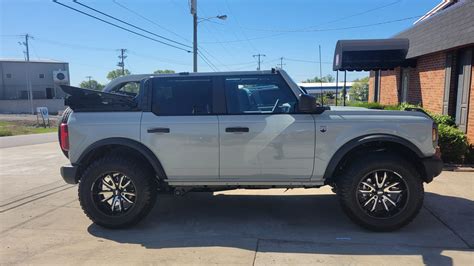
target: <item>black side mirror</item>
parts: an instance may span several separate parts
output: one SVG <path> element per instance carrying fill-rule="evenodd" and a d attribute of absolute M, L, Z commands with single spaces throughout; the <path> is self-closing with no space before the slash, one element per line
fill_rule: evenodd
<path fill-rule="evenodd" d="M 316 102 L 316 98 L 313 96 L 306 94 L 300 94 L 299 98 L 298 107 L 299 111 L 305 113 L 313 113 L 317 112 L 318 107 Z"/>

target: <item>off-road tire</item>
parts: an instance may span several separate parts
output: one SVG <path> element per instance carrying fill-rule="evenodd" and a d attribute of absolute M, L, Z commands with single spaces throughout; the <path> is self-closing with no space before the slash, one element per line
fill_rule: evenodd
<path fill-rule="evenodd" d="M 365 228 L 374 231 L 392 231 L 400 228 L 411 222 L 416 216 L 422 207 L 424 194 L 423 182 L 413 165 L 399 156 L 385 152 L 374 152 L 363 158 L 360 158 L 354 161 L 345 169 L 343 174 L 337 179 L 337 193 L 342 208 L 351 220 Z M 359 182 L 368 174 L 379 169 L 385 169 L 393 171 L 399 174 L 405 181 L 408 191 L 408 195 L 405 207 L 401 210 L 395 216 L 386 218 L 375 218 L 367 214 L 361 207 L 357 198 L 357 194 Z"/>
<path fill-rule="evenodd" d="M 110 155 L 97 160 L 88 166 L 83 173 L 80 179 L 78 193 L 80 204 L 84 212 L 94 223 L 103 227 L 115 229 L 129 227 L 141 221 L 151 210 L 155 203 L 157 194 L 157 186 L 152 169 L 141 163 L 136 159 L 125 156 Z M 96 180 L 108 172 L 118 172 L 122 173 L 132 180 L 136 191 L 136 200 L 132 209 L 128 212 L 118 217 L 106 214 L 98 208 L 93 196 L 92 188 Z"/>

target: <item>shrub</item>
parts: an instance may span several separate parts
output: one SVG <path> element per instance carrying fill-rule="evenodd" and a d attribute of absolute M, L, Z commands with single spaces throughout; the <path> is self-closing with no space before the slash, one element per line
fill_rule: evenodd
<path fill-rule="evenodd" d="M 404 102 L 398 105 L 398 107 L 399 110 L 405 110 L 407 108 L 419 108 L 423 109 L 420 105 L 416 105 L 405 102 Z"/>
<path fill-rule="evenodd" d="M 439 144 L 441 151 L 443 161 L 447 163 L 462 163 L 465 155 L 468 149 L 468 144 L 466 136 L 462 131 L 452 126 L 450 126 L 443 124 L 439 124 Z"/>
<path fill-rule="evenodd" d="M 430 114 L 433 119 L 438 125 L 442 125 L 451 126 L 455 127 L 455 121 L 451 116 L 445 115 L 436 114 L 430 113 Z"/>
<path fill-rule="evenodd" d="M 377 102 L 352 102 L 348 104 L 348 105 L 356 107 L 362 107 L 372 109 L 384 109 L 384 105 L 381 104 Z"/>
<path fill-rule="evenodd" d="M 464 163 L 469 164 L 474 164 L 474 145 L 472 144 L 470 144 L 465 156 Z"/>

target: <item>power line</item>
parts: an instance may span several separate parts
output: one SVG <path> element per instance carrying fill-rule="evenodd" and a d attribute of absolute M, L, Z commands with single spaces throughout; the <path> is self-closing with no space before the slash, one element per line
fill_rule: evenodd
<path fill-rule="evenodd" d="M 131 9 L 123 4 L 116 1 L 117 0 L 112 0 L 113 3 L 126 10 L 147 21 L 160 28 L 184 40 L 189 42 L 189 40 L 181 35 L 163 26 L 148 18 L 144 16 L 138 12 Z"/>
<path fill-rule="evenodd" d="M 214 67 L 212 63 L 207 61 L 208 60 L 202 53 L 198 53 L 198 56 L 211 68 L 214 72 L 218 71 L 217 68 Z"/>
<path fill-rule="evenodd" d="M 289 58 L 285 57 L 285 60 L 299 62 L 310 63 L 319 64 L 317 63 L 328 64 L 333 64 L 332 62 L 324 61 L 315 61 L 299 59 Z"/>
<path fill-rule="evenodd" d="M 152 32 L 142 28 L 135 25 L 122 20 L 110 15 L 91 7 L 87 5 L 83 4 L 76 0 L 73 1 L 73 2 L 86 8 L 94 11 L 105 16 L 125 24 L 134 28 L 142 31 L 157 37 L 168 41 L 176 44 L 181 45 L 185 47 L 191 48 L 191 46 L 178 42 L 160 35 L 156 34 Z"/>
<path fill-rule="evenodd" d="M 40 38 L 35 37 L 35 41 L 46 43 L 63 47 L 69 47 L 75 49 L 91 50 L 98 51 L 102 51 L 115 52 L 116 50 L 117 49 L 107 48 L 103 48 L 86 46 L 74 44 L 67 43 L 54 41 L 46 39 Z"/>
<path fill-rule="evenodd" d="M 137 53 L 132 50 L 128 50 L 128 52 L 131 56 L 132 55 L 147 59 L 151 59 L 159 61 L 166 63 L 178 65 L 182 65 L 189 66 L 189 63 L 187 63 L 175 61 L 171 59 L 158 57 Z"/>
<path fill-rule="evenodd" d="M 231 10 L 230 6 L 227 0 L 225 0 L 225 4 L 226 4 L 228 10 L 232 17 L 234 17 L 234 18 L 239 29 L 242 35 L 247 42 L 251 48 L 252 49 L 256 52 L 258 51 L 252 43 L 248 37 L 242 29 L 242 27 L 239 21 L 235 15 Z"/>
<path fill-rule="evenodd" d="M 365 14 L 378 10 L 394 5 L 402 1 L 398 0 L 384 5 L 373 8 L 357 13 L 339 18 L 325 22 L 316 26 L 308 26 L 303 28 L 295 29 L 284 30 L 278 29 L 272 29 L 252 28 L 246 27 L 246 29 L 257 31 L 276 32 L 304 32 L 308 30 L 308 29 L 312 29 L 320 26 L 334 23 Z"/>
<path fill-rule="evenodd" d="M 415 16 L 398 19 L 394 20 L 384 21 L 376 23 L 366 24 L 353 26 L 334 28 L 318 29 L 314 29 L 310 30 L 300 31 L 282 32 L 274 34 L 263 36 L 251 38 L 249 40 L 254 40 L 271 38 L 283 35 L 290 33 L 305 32 L 316 32 L 335 31 L 351 29 L 362 28 L 382 25 L 414 19 L 422 17 L 419 15 Z M 234 43 L 243 42 L 247 41 L 247 39 L 242 39 L 238 40 L 233 40 L 223 41 L 223 43 Z M 205 43 L 214 43 L 212 42 L 202 42 Z"/>
<path fill-rule="evenodd" d="M 65 4 L 61 3 L 56 0 L 53 0 L 53 2 L 60 5 L 77 12 L 95 19 L 105 23 L 121 29 L 134 34 L 153 41 L 181 50 L 185 51 L 189 53 L 192 51 L 190 51 L 185 49 L 165 42 L 156 39 L 145 35 L 126 28 L 121 26 L 105 20 L 92 15 L 85 12 L 69 6 Z"/>
<path fill-rule="evenodd" d="M 190 40 L 183 36 L 171 30 L 170 30 L 163 26 L 148 18 L 144 16 L 138 12 L 131 9 L 115 0 L 112 0 L 113 3 L 126 10 L 143 19 L 164 30 L 188 42 L 190 41 Z M 209 56 L 213 58 L 217 61 L 221 63 L 220 64 L 225 66 L 221 61 L 214 56 L 203 47 L 200 45 L 198 45 L 198 50 L 200 50 L 207 54 Z M 207 57 L 208 62 L 212 64 L 212 62 Z M 186 46 L 190 48 L 192 47 L 190 46 Z"/>

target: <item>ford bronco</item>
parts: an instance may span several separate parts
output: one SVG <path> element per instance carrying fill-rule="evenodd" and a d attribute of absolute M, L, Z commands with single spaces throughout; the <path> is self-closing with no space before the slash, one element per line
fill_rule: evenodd
<path fill-rule="evenodd" d="M 154 205 L 158 193 L 173 193 L 179 196 L 190 191 L 216 191 L 240 188 L 256 189 L 279 188 L 317 188 L 329 184 L 337 194 L 342 208 L 353 221 L 366 228 L 377 231 L 388 231 L 398 229 L 413 220 L 422 206 L 424 193 L 423 184 L 431 182 L 443 169 L 437 144 L 438 138 L 437 126 L 429 116 L 420 110 L 393 111 L 371 110 L 365 108 L 320 106 L 314 97 L 305 93 L 283 70 L 274 69 L 267 71 L 208 73 L 186 73 L 152 76 L 140 76 L 102 92 L 66 86 L 61 87 L 69 95 L 64 102 L 69 108 L 64 112 L 59 128 L 59 140 L 61 149 L 71 162 L 61 168 L 61 175 L 68 184 L 79 184 L 79 201 L 86 215 L 96 224 L 111 228 L 120 228 L 132 225 L 143 219 Z"/>

